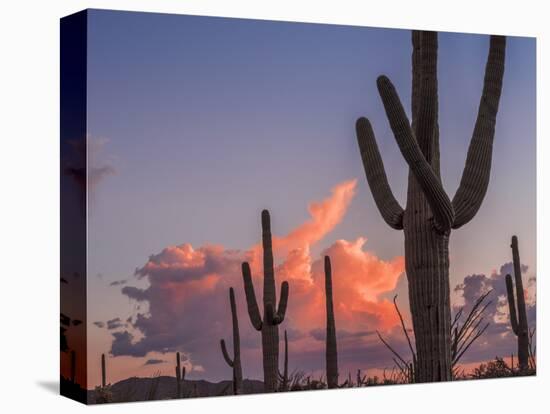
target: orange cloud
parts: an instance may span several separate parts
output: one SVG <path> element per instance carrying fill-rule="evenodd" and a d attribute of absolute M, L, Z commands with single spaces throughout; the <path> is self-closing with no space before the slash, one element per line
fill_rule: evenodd
<path fill-rule="evenodd" d="M 273 244 L 274 256 L 283 260 L 276 268 L 276 277 L 279 282 L 286 280 L 291 284 L 291 296 L 289 307 L 289 319 L 294 327 L 306 331 L 323 325 L 325 310 L 323 256 L 328 254 L 331 258 L 333 270 L 333 284 L 335 307 L 338 313 L 339 328 L 354 330 L 376 329 L 389 330 L 398 323 L 398 317 L 392 303 L 386 300 L 381 300 L 380 296 L 395 289 L 399 278 L 404 273 L 404 259 L 401 255 L 388 262 L 381 260 L 373 253 L 363 250 L 367 238 L 359 238 L 354 241 L 338 240 L 323 252 L 322 256 L 313 262 L 309 249 L 316 243 L 321 240 L 341 222 L 355 194 L 356 180 L 348 180 L 333 187 L 330 197 L 320 202 L 314 202 L 309 205 L 310 219 L 282 237 L 273 236 Z M 261 281 L 261 244 L 251 248 L 252 266 L 259 284 Z"/>
<path fill-rule="evenodd" d="M 283 328 L 292 332 L 293 352 L 306 352 L 323 346 L 320 336 L 325 326 L 325 299 L 323 255 L 331 256 L 333 272 L 333 290 L 337 327 L 342 337 L 342 348 L 347 343 L 363 347 L 369 333 L 376 329 L 389 331 L 399 323 L 392 303 L 383 297 L 393 290 L 404 271 L 403 256 L 387 261 L 378 258 L 375 253 L 365 250 L 367 238 L 359 238 L 353 241 L 337 240 L 314 259 L 311 253 L 312 246 L 325 238 L 343 219 L 355 195 L 356 179 L 337 184 L 326 199 L 309 204 L 310 218 L 283 236 L 278 236 L 276 227 L 272 227 L 277 288 L 284 279 L 290 283 L 290 294 L 287 315 Z M 230 250 L 218 245 L 208 245 L 196 248 L 186 243 L 165 248 L 158 254 L 152 255 L 144 266 L 136 270 L 136 277 L 148 279 L 149 286 L 143 289 L 130 286 L 122 287 L 123 294 L 138 301 L 149 302 L 148 314 L 138 314 L 132 328 L 142 333 L 140 340 L 134 342 L 132 333 L 118 333 L 113 344 L 114 355 L 144 356 L 151 352 L 171 352 L 178 350 L 186 352 L 192 364 L 201 364 L 210 375 L 224 368 L 211 353 L 218 353 L 217 344 L 212 338 L 227 337 L 227 289 L 231 286 L 236 288 L 243 344 L 253 344 L 243 351 L 250 365 L 261 367 L 258 336 L 248 322 L 242 285 L 241 262 L 247 259 L 251 264 L 258 301 L 261 302 L 263 274 L 261 242 L 244 251 Z"/>
<path fill-rule="evenodd" d="M 311 246 L 320 240 L 340 223 L 344 216 L 355 194 L 357 179 L 346 181 L 341 183 L 332 188 L 330 197 L 320 202 L 313 202 L 307 207 L 312 218 L 299 226 L 284 237 L 280 238 L 275 237 L 273 241 L 274 248 L 278 253 L 285 250 L 290 251 L 296 248 L 301 248 L 305 246 Z"/>
<path fill-rule="evenodd" d="M 309 204 L 308 208 L 311 218 L 297 227 L 285 236 L 280 237 L 275 235 L 276 229 L 272 229 L 273 236 L 272 241 L 274 256 L 280 259 L 286 259 L 291 256 L 297 256 L 295 250 L 308 250 L 313 245 L 322 239 L 340 223 L 344 216 L 355 194 L 357 180 L 353 179 L 341 183 L 333 187 L 330 196 L 321 202 L 313 202 Z M 251 248 L 249 253 L 250 257 L 250 263 L 253 273 L 261 272 L 262 260 L 262 251 L 261 242 Z M 300 269 L 303 271 L 307 269 Z"/>
<path fill-rule="evenodd" d="M 350 331 L 379 330 L 389 330 L 398 324 L 398 318 L 391 302 L 385 299 L 379 299 L 382 295 L 394 290 L 400 277 L 404 271 L 404 258 L 400 256 L 388 261 L 383 261 L 371 252 L 364 250 L 366 238 L 360 238 L 354 241 L 338 240 L 325 250 L 319 258 L 313 262 L 306 249 L 293 251 L 278 269 L 278 279 L 286 278 L 291 285 L 292 300 L 289 315 L 296 327 L 304 330 L 319 326 L 324 326 L 325 311 L 324 272 L 323 255 L 331 256 L 333 275 L 333 296 L 338 328 Z"/>

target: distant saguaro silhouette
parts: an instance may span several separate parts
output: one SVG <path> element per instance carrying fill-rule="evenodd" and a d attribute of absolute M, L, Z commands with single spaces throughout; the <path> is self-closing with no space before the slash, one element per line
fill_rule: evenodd
<path fill-rule="evenodd" d="M 513 263 L 516 292 L 516 300 L 514 300 L 514 285 L 511 274 L 506 274 L 506 283 L 511 325 L 514 333 L 518 339 L 518 365 L 521 372 L 529 368 L 529 332 L 526 309 L 525 299 L 523 285 L 521 274 L 521 266 L 518 243 L 518 238 L 514 235 L 512 238 L 511 245 L 513 256 Z M 517 312 L 516 309 L 516 301 L 517 303 Z"/>

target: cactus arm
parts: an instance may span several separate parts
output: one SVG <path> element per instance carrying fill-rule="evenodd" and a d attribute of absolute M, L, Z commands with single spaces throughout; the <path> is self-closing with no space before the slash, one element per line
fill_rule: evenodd
<path fill-rule="evenodd" d="M 489 53 L 486 66 L 483 90 L 479 106 L 478 114 L 468 151 L 466 162 L 459 187 L 453 199 L 453 204 L 456 214 L 453 228 L 458 228 L 470 221 L 475 215 L 479 209 L 486 193 L 489 184 L 496 119 L 501 93 L 505 59 L 506 38 L 502 36 L 491 36 Z"/>
<path fill-rule="evenodd" d="M 510 274 L 506 274 L 506 284 L 509 309 L 510 320 L 514 334 L 518 335 L 518 324 L 517 320 L 516 307 L 514 298 L 513 285 L 512 279 Z"/>
<path fill-rule="evenodd" d="M 404 158 L 422 190 L 430 207 L 435 220 L 434 223 L 436 228 L 441 232 L 445 232 L 449 231 L 454 220 L 454 210 L 451 202 L 444 190 L 440 180 L 434 173 L 430 165 L 424 156 L 415 138 L 407 117 L 396 91 L 390 80 L 385 76 L 380 76 L 377 81 L 379 92 L 383 102 L 390 125 L 398 145 Z"/>
<path fill-rule="evenodd" d="M 257 303 L 253 285 L 251 276 L 250 265 L 245 261 L 242 265 L 242 270 L 244 285 L 245 293 L 247 304 L 248 312 L 251 322 L 253 326 L 256 330 L 261 331 L 262 327 L 262 321 Z"/>
<path fill-rule="evenodd" d="M 376 204 L 384 220 L 391 228 L 399 230 L 403 229 L 403 217 L 404 211 L 395 198 L 389 185 L 382 160 L 378 148 L 370 122 L 366 118 L 362 117 L 357 120 L 356 125 L 356 132 L 363 165 L 368 183 L 374 198 Z"/>
<path fill-rule="evenodd" d="M 221 339 L 220 342 L 222 353 L 225 360 L 227 364 L 231 367 L 235 366 L 234 365 L 234 361 L 230 358 L 226 348 L 226 345 L 224 339 Z"/>
<path fill-rule="evenodd" d="M 288 300 L 289 290 L 289 285 L 287 281 L 284 281 L 281 285 L 281 295 L 277 312 L 274 311 L 274 306 L 270 303 L 266 303 L 266 320 L 271 324 L 276 325 L 281 324 L 284 320 L 286 312 Z"/>
<path fill-rule="evenodd" d="M 271 314 L 268 318 L 271 322 L 270 323 L 277 325 L 283 323 L 286 313 L 287 306 L 288 302 L 289 290 L 289 285 L 287 281 L 283 281 L 281 285 L 281 296 L 280 296 L 278 309 L 276 314 L 273 314 L 273 307 L 270 303 L 267 308 Z"/>
<path fill-rule="evenodd" d="M 233 339 L 233 347 L 234 361 L 240 359 L 240 337 L 238 319 L 234 289 L 231 287 L 229 291 L 230 303 L 232 315 Z"/>
<path fill-rule="evenodd" d="M 288 343 L 287 332 L 285 329 L 284 334 L 284 345 L 285 343 L 284 350 L 284 360 L 283 379 L 283 383 L 285 387 L 285 389 L 288 382 Z"/>

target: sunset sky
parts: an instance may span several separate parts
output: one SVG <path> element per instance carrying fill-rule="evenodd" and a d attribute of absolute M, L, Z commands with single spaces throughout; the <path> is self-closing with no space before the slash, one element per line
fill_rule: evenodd
<path fill-rule="evenodd" d="M 235 287 L 241 329 L 243 377 L 261 379 L 261 335 L 252 328 L 246 311 L 240 263 L 250 259 L 257 293 L 261 299 L 260 211 L 266 207 L 271 211 L 278 287 L 284 279 L 290 283 L 289 310 L 281 329 L 288 330 L 290 368 L 320 374 L 324 369 L 324 287 L 322 255 L 331 255 L 341 379 L 360 368 L 375 373 L 392 365 L 391 356 L 373 333 L 378 329 L 400 349 L 406 350 L 391 301 L 395 293 L 410 327 L 403 253 L 403 234 L 386 226 L 377 210 L 365 179 L 353 128 L 359 115 L 371 119 L 393 191 L 404 206 L 408 169 L 393 138 L 376 89 L 376 77 L 383 73 L 392 79 L 409 113 L 411 74 L 410 30 L 401 30 L 154 14 L 90 11 L 88 31 L 88 232 L 88 339 L 89 387 L 99 384 L 101 353 L 108 353 L 108 379 L 111 383 L 130 376 L 173 375 L 175 350 L 185 354 L 190 378 L 217 381 L 232 377 L 219 349 L 220 338 L 232 342 L 228 287 Z M 515 338 L 509 333 L 503 276 L 511 262 L 510 237 L 518 234 L 530 304 L 534 302 L 535 252 L 535 39 L 512 37 L 508 39 L 503 95 L 498 115 L 491 180 L 487 196 L 475 220 L 451 234 L 451 293 L 453 304 L 469 306 L 484 289 L 494 288 L 494 305 L 488 309 L 492 327 L 463 361 L 476 362 L 515 352 Z M 442 180 L 451 198 L 458 186 L 477 112 L 489 40 L 487 35 L 439 34 L 439 89 Z M 533 324 L 535 307 L 528 309 Z"/>

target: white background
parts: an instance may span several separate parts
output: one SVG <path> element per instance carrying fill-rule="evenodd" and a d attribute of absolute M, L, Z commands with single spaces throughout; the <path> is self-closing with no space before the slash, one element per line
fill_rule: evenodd
<path fill-rule="evenodd" d="M 544 310 L 547 306 L 549 244 L 547 240 L 549 199 L 546 181 L 549 177 L 548 122 L 548 99 L 550 40 L 548 17 L 544 0 L 531 0 L 379 1 L 333 1 L 157 0 L 61 0 L 39 1 L 2 1 L 0 20 L 0 311 L 0 411 L 5 412 L 79 412 L 86 407 L 57 395 L 59 323 L 59 187 L 58 183 L 59 137 L 59 18 L 87 7 L 327 23 L 537 36 L 537 50 L 538 210 L 538 376 L 534 378 L 474 381 L 460 383 L 382 387 L 365 389 L 205 399 L 102 406 L 94 409 L 104 412 L 192 412 L 196 410 L 234 412 L 261 411 L 265 413 L 309 411 L 322 412 L 347 411 L 370 412 L 378 411 L 469 412 L 548 412 L 550 385 L 546 355 L 548 322 Z"/>

